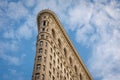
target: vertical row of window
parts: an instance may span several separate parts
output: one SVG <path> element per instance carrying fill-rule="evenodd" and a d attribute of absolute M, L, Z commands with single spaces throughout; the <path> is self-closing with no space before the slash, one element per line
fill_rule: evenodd
<path fill-rule="evenodd" d="M 37 71 L 41 70 L 45 71 L 45 65 L 40 65 L 42 64 L 38 63 L 42 61 L 42 58 L 45 63 L 46 61 L 46 56 L 38 55 L 36 61 L 37 59 L 38 64 L 36 65 L 36 69 Z M 42 41 L 41 40 L 39 45 L 40 45 L 39 53 L 43 54 L 41 53 L 43 53 L 43 48 L 42 47 L 44 46 L 44 42 Z M 40 78 L 40 73 L 36 73 L 35 76 L 35 80 L 39 80 Z M 45 80 L 45 75 L 43 74 L 42 73 L 41 78 L 43 80 Z M 44 53 L 47 54 L 47 50 L 45 48 Z M 47 42 L 46 41 L 45 46 L 47 46 Z"/>

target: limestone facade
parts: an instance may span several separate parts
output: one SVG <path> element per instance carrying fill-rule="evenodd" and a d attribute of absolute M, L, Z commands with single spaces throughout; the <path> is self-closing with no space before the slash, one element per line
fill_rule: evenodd
<path fill-rule="evenodd" d="M 32 80 L 92 80 L 92 78 L 85 66 L 78 54 L 71 42 L 66 33 L 57 17 L 54 12 L 53 12 L 49 10 L 42 10 L 38 15 L 37 17 L 38 33 L 36 45 L 36 53 L 34 63 L 33 73 L 32 76 Z"/>

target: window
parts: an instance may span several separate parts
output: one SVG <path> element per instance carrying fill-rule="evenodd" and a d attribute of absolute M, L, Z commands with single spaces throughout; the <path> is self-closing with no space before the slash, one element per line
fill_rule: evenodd
<path fill-rule="evenodd" d="M 51 54 L 52 52 L 52 47 L 51 49 Z"/>
<path fill-rule="evenodd" d="M 53 38 L 57 37 L 55 36 L 55 32 L 53 28 L 52 30 L 52 34 Z"/>
<path fill-rule="evenodd" d="M 40 74 L 38 73 L 36 73 L 35 76 L 35 80 L 38 80 L 40 78 Z"/>
<path fill-rule="evenodd" d="M 50 54 L 50 60 L 52 60 L 52 56 Z"/>
<path fill-rule="evenodd" d="M 62 67 L 62 62 L 61 64 L 61 69 Z"/>
<path fill-rule="evenodd" d="M 37 64 L 36 69 L 36 70 L 40 70 L 41 65 L 39 64 Z"/>
<path fill-rule="evenodd" d="M 69 79 L 69 74 L 67 72 L 67 76 Z"/>
<path fill-rule="evenodd" d="M 59 58 L 58 60 L 58 65 L 59 63 Z"/>
<path fill-rule="evenodd" d="M 65 49 L 64 47 L 64 54 L 66 58 L 67 56 L 66 47 Z"/>
<path fill-rule="evenodd" d="M 60 80 L 62 80 L 62 75 L 60 75 Z"/>
<path fill-rule="evenodd" d="M 53 80 L 55 80 L 55 77 L 53 75 Z"/>
<path fill-rule="evenodd" d="M 52 68 L 52 64 L 50 62 L 50 70 Z"/>
<path fill-rule="evenodd" d="M 58 51 L 58 56 L 60 54 Z"/>
<path fill-rule="evenodd" d="M 45 65 L 43 65 L 43 71 L 45 71 Z"/>
<path fill-rule="evenodd" d="M 47 41 L 45 46 L 47 47 Z"/>
<path fill-rule="evenodd" d="M 39 51 L 39 53 L 42 53 L 42 48 L 40 48 Z"/>
<path fill-rule="evenodd" d="M 53 68 L 53 72 L 55 75 L 55 68 Z"/>
<path fill-rule="evenodd" d="M 75 71 L 77 74 L 77 68 L 78 67 L 74 66 Z"/>
<path fill-rule="evenodd" d="M 71 57 L 69 58 L 70 64 L 72 67 L 72 58 Z"/>
<path fill-rule="evenodd" d="M 41 35 L 41 39 L 44 39 L 44 35 Z"/>
<path fill-rule="evenodd" d="M 58 39 L 58 44 L 61 49 L 61 41 L 62 40 Z"/>
<path fill-rule="evenodd" d="M 66 73 L 66 69 L 64 67 L 64 73 Z"/>
<path fill-rule="evenodd" d="M 64 80 L 66 80 L 66 77 L 64 75 Z"/>
<path fill-rule="evenodd" d="M 59 69 L 59 66 L 56 67 Z"/>
<path fill-rule="evenodd" d="M 45 30 L 45 28 L 42 28 L 42 32 L 46 31 Z"/>
<path fill-rule="evenodd" d="M 44 80 L 44 74 L 42 74 L 42 80 Z"/>
<path fill-rule="evenodd" d="M 40 41 L 40 46 L 43 46 L 43 41 Z"/>
<path fill-rule="evenodd" d="M 46 57 L 44 57 L 44 62 L 46 62 Z"/>
<path fill-rule="evenodd" d="M 57 78 L 59 78 L 59 73 L 57 71 Z"/>
<path fill-rule="evenodd" d="M 42 57 L 43 56 L 38 56 L 37 60 L 40 61 L 41 61 Z"/>
<path fill-rule="evenodd" d="M 54 54 L 54 59 L 56 56 L 54 52 Z"/>
<path fill-rule="evenodd" d="M 47 50 L 45 50 L 45 54 L 47 54 Z"/>
<path fill-rule="evenodd" d="M 80 80 L 82 80 L 82 75 L 80 73 Z"/>
<path fill-rule="evenodd" d="M 53 63 L 55 67 L 55 60 L 53 60 Z"/>
<path fill-rule="evenodd" d="M 49 75 L 51 78 L 51 72 L 49 70 Z"/>
<path fill-rule="evenodd" d="M 46 21 L 44 19 L 43 24 L 43 26 L 46 26 Z"/>

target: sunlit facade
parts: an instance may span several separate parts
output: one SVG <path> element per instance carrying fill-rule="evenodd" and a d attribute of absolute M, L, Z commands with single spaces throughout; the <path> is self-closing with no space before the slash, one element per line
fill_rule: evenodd
<path fill-rule="evenodd" d="M 92 78 L 82 61 L 80 57 L 72 44 L 66 33 L 57 17 L 54 12 L 53 12 L 49 10 L 42 10 L 38 15 L 37 17 L 38 33 L 36 45 L 36 54 L 34 63 L 34 67 L 33 71 L 32 80 L 92 80 Z"/>

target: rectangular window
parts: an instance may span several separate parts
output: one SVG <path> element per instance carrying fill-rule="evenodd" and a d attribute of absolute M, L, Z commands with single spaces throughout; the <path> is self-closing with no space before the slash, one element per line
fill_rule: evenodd
<path fill-rule="evenodd" d="M 43 41 L 40 41 L 40 46 L 43 46 Z"/>
<path fill-rule="evenodd" d="M 47 46 L 47 41 L 46 43 L 46 48 Z"/>
<path fill-rule="evenodd" d="M 40 74 L 38 73 L 36 73 L 35 78 L 35 80 L 39 80 L 40 76 Z"/>
<path fill-rule="evenodd" d="M 47 50 L 45 50 L 45 54 L 47 54 Z"/>
<path fill-rule="evenodd" d="M 42 48 L 40 48 L 39 51 L 39 53 L 42 53 Z"/>
<path fill-rule="evenodd" d="M 53 68 L 53 72 L 55 75 L 55 68 Z"/>
<path fill-rule="evenodd" d="M 36 60 L 41 61 L 42 57 L 43 56 L 38 56 L 38 59 Z"/>
<path fill-rule="evenodd" d="M 44 35 L 41 35 L 41 39 L 44 39 Z"/>
<path fill-rule="evenodd" d="M 51 79 L 51 72 L 49 70 L 49 75 Z"/>
<path fill-rule="evenodd" d="M 59 73 L 57 71 L 57 78 L 59 78 Z"/>
<path fill-rule="evenodd" d="M 53 63 L 55 67 L 55 60 L 53 60 Z"/>
<path fill-rule="evenodd" d="M 43 26 L 46 26 L 46 21 L 43 21 Z"/>
<path fill-rule="evenodd" d="M 52 56 L 50 54 L 50 60 L 52 60 Z"/>
<path fill-rule="evenodd" d="M 41 65 L 39 64 L 37 64 L 36 69 L 36 70 L 40 70 Z"/>
<path fill-rule="evenodd" d="M 54 52 L 54 58 L 56 58 L 56 54 Z"/>
<path fill-rule="evenodd" d="M 52 68 L 52 64 L 50 62 L 50 70 Z"/>
<path fill-rule="evenodd" d="M 42 80 L 44 80 L 45 77 L 43 73 L 42 76 Z"/>
<path fill-rule="evenodd" d="M 43 71 L 45 71 L 45 65 L 43 65 Z"/>
<path fill-rule="evenodd" d="M 46 57 L 44 57 L 44 62 L 46 62 Z"/>
<path fill-rule="evenodd" d="M 55 77 L 53 75 L 53 80 L 55 80 Z"/>

